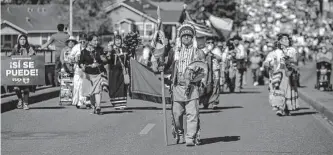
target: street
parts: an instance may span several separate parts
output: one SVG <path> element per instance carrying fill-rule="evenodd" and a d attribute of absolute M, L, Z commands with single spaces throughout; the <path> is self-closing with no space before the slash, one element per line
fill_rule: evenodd
<path fill-rule="evenodd" d="M 2 114 L 2 154 L 15 155 L 36 155 L 43 154 L 58 155 L 62 154 L 71 155 L 102 155 L 106 154 L 123 155 L 131 155 L 184 154 L 213 155 L 218 154 L 235 155 L 261 155 L 272 154 L 333 155 L 333 127 L 309 106 L 302 101 L 300 110 L 287 117 L 277 117 L 267 102 L 267 86 L 256 87 L 247 86 L 242 94 L 221 94 L 219 110 L 201 110 L 201 138 L 204 145 L 193 147 L 187 147 L 183 144 L 176 145 L 171 133 L 170 109 L 168 112 L 168 132 L 169 146 L 165 146 L 164 139 L 162 105 L 135 100 L 129 100 L 128 109 L 121 111 L 116 111 L 107 101 L 107 94 L 103 95 L 103 109 L 104 115 L 99 116 L 90 114 L 92 110 L 79 110 L 71 106 L 60 108 L 58 104 L 58 97 L 49 100 L 31 105 L 31 110 L 27 111 L 21 110 L 13 110 Z"/>

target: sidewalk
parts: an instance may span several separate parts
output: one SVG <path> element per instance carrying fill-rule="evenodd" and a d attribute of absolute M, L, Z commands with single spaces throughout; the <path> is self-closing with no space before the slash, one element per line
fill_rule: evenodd
<path fill-rule="evenodd" d="M 301 68 L 301 78 L 300 83 L 302 87 L 300 88 L 299 89 L 299 94 L 300 98 L 309 104 L 315 109 L 319 112 L 321 113 L 331 121 L 333 121 L 333 93 L 331 92 L 325 92 L 318 90 L 314 88 L 316 81 L 316 74 L 315 63 L 309 63 L 309 64 Z"/>
<path fill-rule="evenodd" d="M 50 98 L 54 98 L 59 96 L 60 91 L 60 87 L 52 87 L 48 88 L 39 90 L 34 93 L 30 93 L 29 102 L 29 104 L 32 104 L 50 99 Z M 12 95 L 14 96 L 10 96 L 3 98 L 1 98 L 1 113 L 9 111 L 15 109 L 18 102 L 16 95 Z"/>

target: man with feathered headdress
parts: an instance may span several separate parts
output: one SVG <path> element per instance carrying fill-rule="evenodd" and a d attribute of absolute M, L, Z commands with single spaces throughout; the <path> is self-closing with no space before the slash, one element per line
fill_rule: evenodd
<path fill-rule="evenodd" d="M 207 66 L 204 62 L 205 60 L 205 56 L 203 51 L 197 48 L 195 29 L 192 25 L 185 23 L 179 27 L 177 36 L 176 45 L 173 49 L 169 52 L 167 61 L 164 69 L 167 70 L 172 66 L 172 83 L 171 87 L 172 95 L 172 101 L 173 99 L 172 108 L 174 136 L 179 144 L 180 137 L 183 136 L 184 138 L 183 119 L 184 114 L 186 111 L 187 121 L 187 132 L 185 138 L 186 146 L 192 146 L 200 144 L 199 133 L 200 128 L 199 111 L 199 90 L 202 85 L 206 85 L 206 77 L 202 78 L 195 78 L 200 80 L 193 81 L 193 77 L 197 75 L 199 69 L 207 71 Z M 187 74 L 189 70 L 195 71 L 190 74 Z M 206 70 L 204 69 L 206 66 Z"/>

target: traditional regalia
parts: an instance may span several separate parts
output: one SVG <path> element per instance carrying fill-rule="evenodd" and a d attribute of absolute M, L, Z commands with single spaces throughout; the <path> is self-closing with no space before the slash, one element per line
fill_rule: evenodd
<path fill-rule="evenodd" d="M 176 45 L 174 49 L 169 52 L 168 59 L 166 63 L 165 70 L 167 70 L 172 66 L 173 73 L 171 77 L 172 81 L 171 89 L 173 102 L 172 103 L 173 129 L 174 135 L 178 143 L 181 136 L 184 136 L 183 121 L 183 117 L 186 111 L 187 121 L 187 132 L 185 137 L 186 145 L 191 146 L 196 145 L 200 143 L 199 133 L 200 129 L 199 108 L 199 95 L 200 85 L 205 84 L 205 78 L 198 80 L 193 79 L 197 73 L 201 71 L 206 72 L 207 70 L 207 65 L 197 66 L 192 64 L 204 64 L 205 58 L 203 51 L 198 49 L 195 37 L 195 29 L 192 25 L 188 24 L 183 24 L 178 30 L 178 36 Z"/>
<path fill-rule="evenodd" d="M 85 49 L 86 45 L 81 43 L 77 44 L 71 49 L 71 52 L 68 57 L 70 61 L 74 64 L 74 69 L 73 86 L 74 84 L 73 90 L 73 94 L 72 105 L 74 105 L 78 108 L 82 107 L 83 105 L 87 103 L 86 101 L 86 97 L 83 96 L 82 91 L 82 83 L 84 76 L 84 74 L 82 70 L 79 66 L 78 64 L 81 53 L 82 50 Z"/>
<path fill-rule="evenodd" d="M 126 48 L 123 47 L 122 42 L 120 45 L 116 45 L 116 42 L 115 45 L 112 51 L 108 54 L 109 68 L 109 93 L 111 104 L 115 106 L 118 109 L 122 109 L 126 107 L 127 101 L 127 95 L 129 80 L 129 62 L 130 56 Z M 120 35 L 116 35 L 114 40 L 118 40 L 117 39 L 122 41 L 122 39 Z"/>
<path fill-rule="evenodd" d="M 205 95 L 201 97 L 200 101 L 204 106 L 204 108 L 208 108 L 209 104 L 213 104 L 213 109 L 216 109 L 218 104 L 219 104 L 220 84 L 220 64 L 222 56 L 222 53 L 220 49 L 214 45 L 214 39 L 212 38 L 207 38 L 207 41 L 213 41 L 212 44 L 208 44 L 203 50 L 206 55 L 206 61 L 208 65 L 209 70 L 208 73 L 208 77 L 207 82 L 208 86 L 206 89 Z"/>
<path fill-rule="evenodd" d="M 295 65 L 297 61 L 297 53 L 295 49 L 291 47 L 286 47 L 288 45 L 282 45 L 278 44 L 279 48 L 269 53 L 265 61 L 264 62 L 264 66 L 269 67 L 270 73 L 269 96 L 269 100 L 271 104 L 277 115 L 281 116 L 288 115 L 290 111 L 297 110 L 299 106 L 298 95 L 296 76 L 297 76 L 297 66 Z M 278 42 L 285 36 L 289 38 L 289 36 L 285 34 L 279 36 Z M 286 46 L 282 48 L 281 46 Z"/>

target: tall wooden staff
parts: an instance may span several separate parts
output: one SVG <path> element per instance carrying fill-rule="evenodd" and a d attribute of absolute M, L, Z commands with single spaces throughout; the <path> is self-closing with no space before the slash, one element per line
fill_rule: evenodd
<path fill-rule="evenodd" d="M 167 129 L 166 112 L 165 92 L 164 82 L 164 61 L 160 61 L 162 62 L 159 64 L 163 65 L 161 66 L 163 69 L 161 71 L 161 85 L 162 97 L 163 111 L 164 119 L 163 117 L 164 123 L 164 134 L 165 142 L 166 146 L 168 146 Z M 153 39 L 153 43 L 152 48 L 153 46 L 153 52 L 154 52 L 158 53 L 154 50 L 163 50 L 163 52 L 161 53 L 164 53 L 164 49 L 165 43 L 164 45 L 164 40 L 161 42 L 163 42 L 163 46 L 160 48 L 161 47 L 156 48 L 157 44 L 159 38 L 157 37 L 159 33 L 160 40 L 165 38 L 161 36 L 161 29 L 162 25 L 160 13 L 160 9 L 159 5 L 157 9 L 158 23 L 157 28 L 157 32 Z M 158 52 L 160 56 L 161 52 L 160 51 Z M 164 58 L 160 59 L 163 60 L 164 60 Z M 164 55 L 162 54 L 162 58 Z"/>

